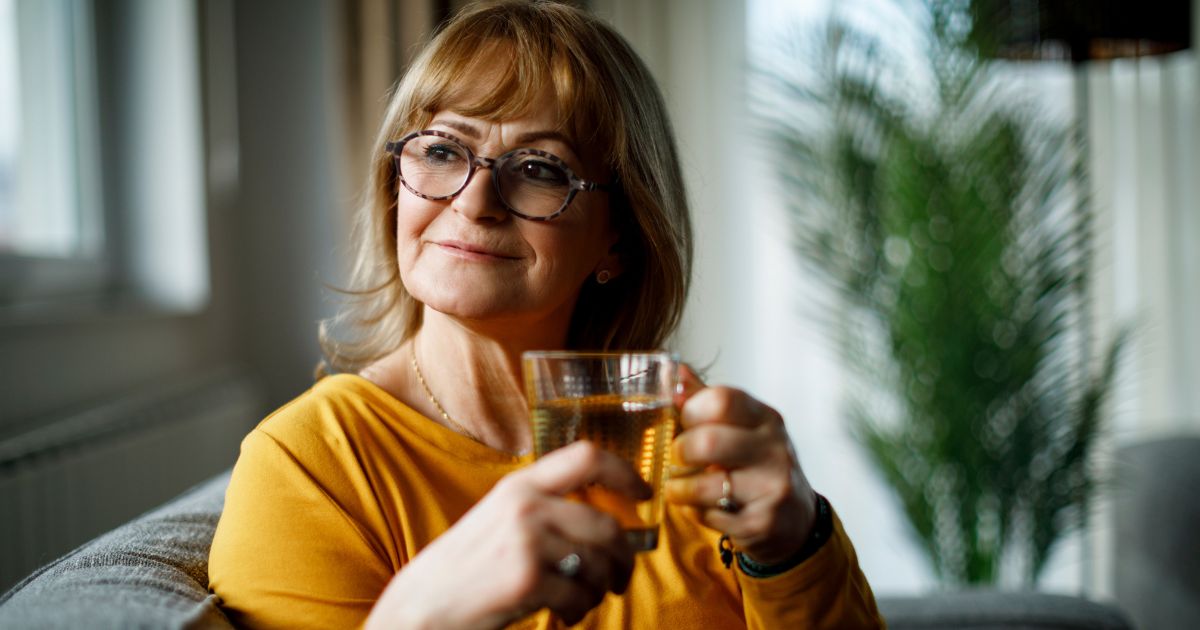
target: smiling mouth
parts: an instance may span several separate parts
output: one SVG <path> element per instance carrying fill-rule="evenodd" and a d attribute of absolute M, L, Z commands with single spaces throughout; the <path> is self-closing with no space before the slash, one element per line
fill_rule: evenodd
<path fill-rule="evenodd" d="M 471 260 L 517 260 L 518 257 L 505 255 L 498 252 L 492 251 L 468 244 L 454 241 L 434 242 L 434 244 L 443 252 L 456 257 Z"/>

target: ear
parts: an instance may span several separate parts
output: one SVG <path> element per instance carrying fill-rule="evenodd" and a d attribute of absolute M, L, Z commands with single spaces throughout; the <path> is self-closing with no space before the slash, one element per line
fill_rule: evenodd
<path fill-rule="evenodd" d="M 619 239 L 615 235 L 610 242 L 607 252 L 600 260 L 593 271 L 593 277 L 598 273 L 603 270 L 608 272 L 610 280 L 619 276 L 623 271 L 623 266 L 621 253 L 619 245 Z"/>

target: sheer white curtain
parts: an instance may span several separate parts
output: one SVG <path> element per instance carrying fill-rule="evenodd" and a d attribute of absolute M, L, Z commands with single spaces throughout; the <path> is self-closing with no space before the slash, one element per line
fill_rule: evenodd
<path fill-rule="evenodd" d="M 1118 322 L 1131 322 L 1135 335 L 1113 415 L 1118 441 L 1164 434 L 1200 431 L 1200 288 L 1200 106 L 1200 65 L 1195 49 L 1164 56 L 1096 64 L 1088 70 L 1092 150 L 1091 165 L 1098 223 L 1096 267 L 1094 273 L 1097 321 L 1109 327 Z"/>
<path fill-rule="evenodd" d="M 434 0 L 396 2 L 389 0 L 348 0 L 339 4 L 334 37 L 343 89 L 339 93 L 341 120 L 341 174 L 345 198 L 353 198 L 364 184 L 368 170 L 370 146 L 381 124 L 391 90 L 413 57 L 430 38 L 439 17 Z"/>
<path fill-rule="evenodd" d="M 710 374 L 723 380 L 745 378 L 751 364 L 748 332 L 743 325 L 750 281 L 750 232 L 744 164 L 747 139 L 743 78 L 746 62 L 743 1 L 739 0 L 665 0 L 661 2 L 641 2 L 637 0 L 594 0 L 592 9 L 610 21 L 636 48 L 658 80 L 670 109 L 680 149 L 696 227 L 695 285 L 677 345 L 688 360 L 701 365 L 713 364 Z"/>
<path fill-rule="evenodd" d="M 1200 247 L 1200 81 L 1200 0 L 1193 0 L 1193 48 L 1171 55 L 1094 64 L 1087 71 L 1090 138 L 1092 145 L 1090 159 L 1097 224 L 1097 254 L 1093 271 L 1094 319 L 1098 338 L 1110 338 L 1119 324 L 1131 325 L 1134 336 L 1126 352 L 1111 406 L 1112 431 L 1103 465 L 1118 447 L 1140 441 L 1183 434 L 1200 435 Z M 1106 503 L 1101 502 L 1090 542 L 1092 565 L 1085 586 L 1098 597 L 1112 596 L 1113 578 L 1120 568 L 1113 565 L 1112 515 Z"/>

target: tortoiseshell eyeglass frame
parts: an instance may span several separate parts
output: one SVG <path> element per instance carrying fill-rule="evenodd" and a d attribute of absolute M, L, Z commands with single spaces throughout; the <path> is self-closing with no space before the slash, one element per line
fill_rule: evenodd
<path fill-rule="evenodd" d="M 487 169 L 491 171 L 491 179 L 498 198 L 508 212 L 522 219 L 533 221 L 550 221 L 565 212 L 578 192 L 601 191 L 608 191 L 612 185 L 584 180 L 577 176 L 564 160 L 549 152 L 531 148 L 517 148 L 495 158 L 489 158 L 476 155 L 466 143 L 449 133 L 437 130 L 422 130 L 413 132 L 395 141 L 390 141 L 385 144 L 385 150 L 392 155 L 397 179 L 408 191 L 419 197 L 430 200 L 445 200 L 452 199 L 461 193 L 469 183 L 478 169 Z M 568 178 L 568 192 L 561 206 L 553 213 L 543 216 L 525 214 L 513 207 L 504 196 L 497 173 L 496 165 L 524 155 L 533 155 L 551 162 L 563 169 Z M 463 148 L 468 158 L 468 171 L 460 187 L 451 194 L 440 196 L 433 196 L 422 193 L 413 188 L 405 179 L 402 172 L 400 161 L 404 145 L 413 139 L 422 136 L 436 136 L 452 141 Z"/>

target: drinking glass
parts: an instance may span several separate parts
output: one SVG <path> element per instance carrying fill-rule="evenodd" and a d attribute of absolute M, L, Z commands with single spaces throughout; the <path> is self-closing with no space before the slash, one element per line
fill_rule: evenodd
<path fill-rule="evenodd" d="M 617 518 L 633 548 L 642 551 L 656 548 L 663 509 L 662 493 L 670 444 L 675 431 L 677 413 L 673 398 L 678 378 L 678 358 L 669 352 L 598 353 L 594 352 L 539 351 L 523 353 L 524 378 L 532 420 L 535 452 L 537 458 L 572 442 L 585 439 L 625 460 L 653 490 L 652 498 L 639 502 L 599 486 L 589 486 L 578 493 L 581 500 Z"/>

